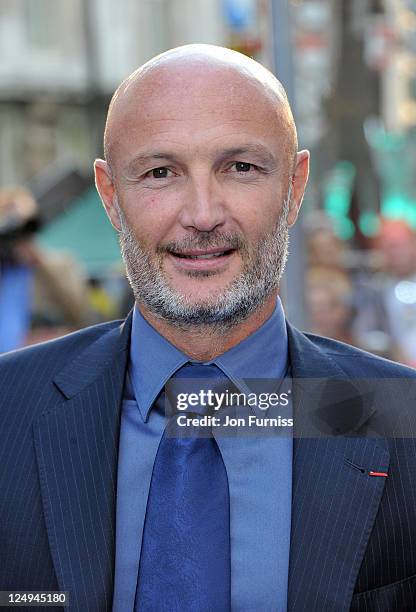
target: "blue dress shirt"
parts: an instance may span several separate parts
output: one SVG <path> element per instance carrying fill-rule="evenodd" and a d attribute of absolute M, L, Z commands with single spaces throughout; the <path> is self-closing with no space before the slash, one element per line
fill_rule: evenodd
<path fill-rule="evenodd" d="M 290 540 L 292 485 L 292 453 L 293 441 L 291 436 L 221 436 L 216 437 L 227 470 L 230 492 L 231 574 L 232 610 L 244 612 L 261 610 L 265 612 L 282 612 L 286 611 Z M 133 609 L 146 507 L 154 461 L 165 426 L 165 416 L 152 409 L 155 400 L 168 380 L 178 369 L 191 360 L 150 326 L 135 307 L 131 337 L 130 360 L 122 407 L 117 486 L 115 582 L 113 612 L 126 612 Z M 214 363 L 231 379 L 240 391 L 251 392 L 242 379 L 278 379 L 284 376 L 288 366 L 288 344 L 284 314 L 279 298 L 274 313 L 258 330 L 228 351 L 208 363 Z M 286 409 L 284 416 L 291 416 L 290 409 Z"/>

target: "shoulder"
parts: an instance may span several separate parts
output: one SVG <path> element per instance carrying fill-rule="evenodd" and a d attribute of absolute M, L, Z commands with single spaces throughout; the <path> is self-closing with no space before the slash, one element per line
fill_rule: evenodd
<path fill-rule="evenodd" d="M 355 377 L 394 378 L 411 378 L 416 379 L 416 370 L 406 366 L 375 355 L 360 349 L 338 341 L 328 338 L 307 333 L 302 333 L 305 339 L 326 357 L 330 359 L 338 365 L 348 376 Z"/>
<path fill-rule="evenodd" d="M 2 393 L 11 384 L 16 385 L 17 380 L 21 386 L 30 378 L 33 384 L 52 377 L 80 353 L 103 336 L 120 325 L 123 321 L 112 321 L 83 329 L 56 339 L 0 355 L 0 389 Z"/>
<path fill-rule="evenodd" d="M 46 411 L 64 403 L 64 395 L 58 383 L 60 376 L 73 385 L 85 383 L 97 376 L 111 357 L 116 355 L 116 350 L 120 344 L 121 330 L 120 321 L 114 321 L 81 330 L 57 339 L 8 353 L 0 356 L 0 419 L 2 426 L 0 430 L 0 454 L 15 453 L 16 449 L 15 440 L 27 440 L 34 422 Z"/>

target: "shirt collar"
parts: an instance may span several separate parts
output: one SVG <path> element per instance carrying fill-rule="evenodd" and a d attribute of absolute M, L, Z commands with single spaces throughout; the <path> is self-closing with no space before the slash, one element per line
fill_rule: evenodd
<path fill-rule="evenodd" d="M 141 314 L 137 307 L 134 307 L 131 333 L 129 373 L 137 404 L 143 419 L 147 420 L 152 405 L 160 391 L 175 372 L 190 359 L 154 329 Z"/>
<path fill-rule="evenodd" d="M 239 379 L 275 379 L 282 378 L 286 372 L 288 361 L 288 340 L 285 317 L 280 298 L 277 298 L 276 307 L 271 317 L 258 329 L 238 344 L 216 358 L 213 362 L 240 388 Z"/>
<path fill-rule="evenodd" d="M 146 421 L 153 403 L 166 383 L 179 368 L 192 360 L 160 334 L 144 319 L 137 307 L 134 307 L 131 334 L 129 374 L 137 404 L 142 417 Z M 288 361 L 288 342 L 285 318 L 281 302 L 278 297 L 275 309 L 271 317 L 257 330 L 238 344 L 208 363 L 214 364 L 244 392 L 245 386 L 241 379 L 269 378 L 274 379 L 284 377 Z"/>

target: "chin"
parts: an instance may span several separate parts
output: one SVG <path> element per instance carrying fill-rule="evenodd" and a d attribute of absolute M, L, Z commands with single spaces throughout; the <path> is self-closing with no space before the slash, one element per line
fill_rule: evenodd
<path fill-rule="evenodd" d="M 225 288 L 219 289 L 216 287 L 211 290 L 204 289 L 200 291 L 175 290 L 175 292 L 183 306 L 187 307 L 196 308 L 200 307 L 204 308 L 216 307 L 219 302 L 221 302 L 226 292 Z"/>
<path fill-rule="evenodd" d="M 205 301 L 205 299 L 214 299 L 224 293 L 232 283 L 233 279 L 227 280 L 221 278 L 221 283 L 218 282 L 218 278 L 208 277 L 209 276 L 196 278 L 184 283 L 176 282 L 169 282 L 171 288 L 175 293 L 183 295 L 187 300 L 198 301 Z"/>

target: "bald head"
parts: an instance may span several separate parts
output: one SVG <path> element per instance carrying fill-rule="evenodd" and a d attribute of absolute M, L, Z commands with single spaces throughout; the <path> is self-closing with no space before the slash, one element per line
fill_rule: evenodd
<path fill-rule="evenodd" d="M 186 97 L 186 101 L 211 98 L 219 94 L 211 111 L 221 115 L 221 106 L 234 105 L 238 109 L 238 101 L 245 97 L 251 100 L 253 105 L 262 106 L 270 124 L 278 123 L 278 129 L 282 133 L 285 152 L 288 160 L 294 160 L 298 145 L 296 130 L 292 114 L 284 88 L 272 73 L 256 61 L 240 53 L 221 47 L 210 45 L 195 44 L 172 49 L 153 58 L 139 68 L 123 81 L 116 91 L 111 101 L 108 113 L 104 138 L 104 151 L 107 162 L 114 169 L 119 149 L 125 139 L 128 139 L 132 128 L 139 118 L 145 120 L 148 109 L 158 107 L 164 108 L 167 100 L 172 97 L 178 100 L 182 96 Z"/>
<path fill-rule="evenodd" d="M 106 160 L 95 160 L 96 184 L 110 221 L 119 233 L 124 259 L 137 302 L 157 329 L 170 334 L 175 326 L 191 330 L 197 325 L 222 325 L 237 326 L 253 314 L 256 323 L 270 315 L 275 307 L 276 292 L 287 254 L 288 230 L 296 221 L 308 179 L 309 151 L 297 151 L 296 129 L 283 87 L 270 72 L 254 61 L 236 52 L 207 45 L 191 45 L 172 50 L 155 58 L 140 68 L 120 85 L 110 105 L 105 135 Z"/>

